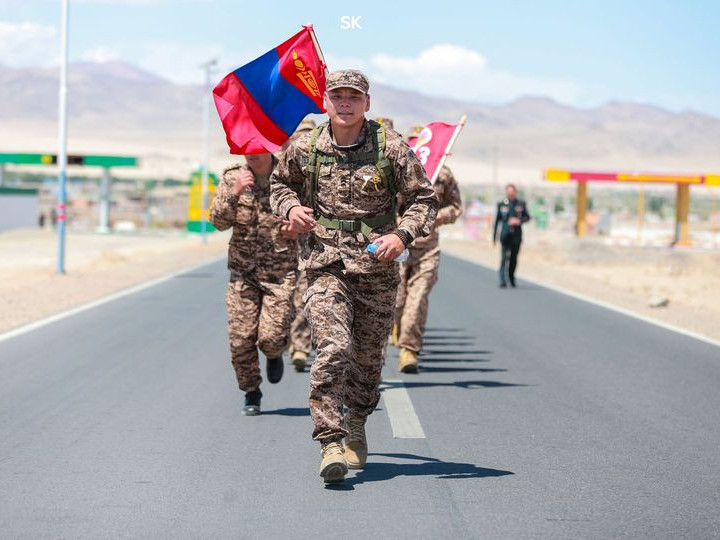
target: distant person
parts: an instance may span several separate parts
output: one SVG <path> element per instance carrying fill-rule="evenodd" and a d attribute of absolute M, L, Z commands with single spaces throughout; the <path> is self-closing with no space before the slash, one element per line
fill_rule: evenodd
<path fill-rule="evenodd" d="M 506 198 L 497 204 L 497 212 L 493 232 L 493 245 L 497 243 L 498 226 L 500 225 L 501 261 L 499 273 L 500 288 L 506 288 L 508 279 L 512 287 L 516 287 L 515 276 L 518 255 L 522 239 L 522 225 L 530 220 L 525 201 L 516 198 L 516 188 L 514 184 L 506 184 Z"/>
<path fill-rule="evenodd" d="M 231 276 L 226 298 L 231 356 L 239 387 L 246 394 L 242 415 L 253 416 L 261 414 L 261 377 L 258 353 L 258 348 L 267 356 L 266 375 L 270 383 L 279 383 L 283 374 L 283 353 L 288 344 L 290 324 L 294 313 L 293 301 L 298 263 L 297 234 L 291 231 L 288 221 L 273 215 L 270 209 L 270 176 L 277 161 L 270 153 L 245 156 L 248 164 L 231 166 L 225 170 L 210 211 L 210 221 L 219 230 L 233 229 L 228 251 L 228 267 Z"/>

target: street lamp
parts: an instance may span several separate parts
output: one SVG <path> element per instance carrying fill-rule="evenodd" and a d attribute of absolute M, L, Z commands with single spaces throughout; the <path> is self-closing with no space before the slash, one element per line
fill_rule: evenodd
<path fill-rule="evenodd" d="M 210 104 L 209 97 L 211 81 L 211 75 L 213 67 L 217 64 L 217 59 L 212 59 L 200 66 L 205 72 L 205 79 L 202 96 L 202 100 L 203 110 L 202 114 L 203 146 L 203 152 L 201 168 L 202 176 L 202 193 L 201 234 L 203 243 L 207 243 L 207 226 L 206 213 L 208 209 L 208 174 L 209 152 L 209 120 Z"/>

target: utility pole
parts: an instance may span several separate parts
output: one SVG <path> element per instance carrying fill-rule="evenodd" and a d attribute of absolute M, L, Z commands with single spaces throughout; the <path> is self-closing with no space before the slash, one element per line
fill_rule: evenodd
<path fill-rule="evenodd" d="M 207 242 L 207 219 L 206 215 L 208 210 L 208 186 L 209 140 L 209 121 L 210 103 L 209 99 L 212 69 L 217 63 L 217 59 L 213 59 L 200 66 L 205 72 L 205 78 L 202 96 L 202 113 L 203 151 L 201 167 L 202 179 L 202 194 L 201 235 L 203 244 Z"/>
<path fill-rule="evenodd" d="M 68 24 L 69 0 L 62 0 L 61 15 L 61 52 L 59 86 L 58 146 L 57 162 L 58 166 L 58 194 L 57 217 L 58 243 L 58 259 L 57 270 L 59 274 L 65 274 L 65 252 L 67 189 L 67 93 L 68 45 Z"/>

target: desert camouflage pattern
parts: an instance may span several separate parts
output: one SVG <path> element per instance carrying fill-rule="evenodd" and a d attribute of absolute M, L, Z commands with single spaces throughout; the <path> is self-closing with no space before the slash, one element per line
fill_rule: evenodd
<path fill-rule="evenodd" d="M 390 129 L 394 129 L 394 123 L 392 119 L 391 118 L 383 117 L 378 117 L 374 119 L 377 123 Z"/>
<path fill-rule="evenodd" d="M 322 215 L 328 218 L 352 220 L 381 215 L 392 211 L 392 193 L 387 183 L 383 182 L 376 164 L 333 163 L 320 166 L 314 205 L 316 216 Z M 419 160 L 396 132 L 387 129 L 386 155 L 393 166 L 396 189 L 406 203 L 398 228 L 408 231 L 414 239 L 431 234 L 436 212 L 437 199 Z M 300 248 L 300 269 L 319 269 L 340 261 L 350 273 L 373 273 L 394 268 L 394 262 L 380 262 L 365 252 L 368 243 L 396 229 L 393 222 L 372 230 L 368 239 L 360 232 L 329 230 L 318 224 Z M 278 216 L 287 216 L 291 208 L 301 204 L 312 207 L 306 187 L 306 168 L 309 152 L 310 134 L 305 134 L 292 143 L 281 157 L 271 177 L 271 206 Z M 328 154 L 341 156 L 347 151 L 334 148 L 328 129 L 324 129 L 316 143 L 318 150 Z M 370 125 L 366 122 L 360 136 L 358 152 L 371 152 L 373 147 Z"/>
<path fill-rule="evenodd" d="M 295 312 L 293 301 L 293 293 L 295 289 L 296 275 L 293 270 L 276 280 L 270 281 L 257 280 L 257 276 L 249 275 L 229 283 L 226 299 L 231 356 L 239 388 L 246 392 L 257 389 L 263 381 L 260 371 L 258 348 L 269 358 L 281 357 L 289 342 L 289 328 Z"/>
<path fill-rule="evenodd" d="M 328 74 L 326 78 L 326 91 L 330 91 L 339 88 L 352 88 L 361 92 L 367 95 L 369 88 L 369 80 L 360 70 L 339 70 Z"/>
<path fill-rule="evenodd" d="M 400 268 L 400 285 L 398 291 L 395 319 L 400 328 L 399 345 L 415 352 L 420 352 L 428 313 L 429 295 L 433 287 L 437 282 L 440 257 L 438 226 L 429 236 L 417 239 L 410 247 L 410 257 Z M 447 167 L 443 166 L 435 182 L 434 186 L 440 205 L 437 219 L 446 223 L 454 223 L 462 213 L 462 201 L 458 185 L 451 170 Z"/>
<path fill-rule="evenodd" d="M 311 332 L 309 323 L 305 314 L 305 309 L 304 296 L 308 287 L 307 272 L 301 271 L 298 276 L 293 301 L 295 309 L 295 317 L 291 324 L 290 333 L 292 350 L 304 352 L 309 354 L 312 349 Z"/>
<path fill-rule="evenodd" d="M 372 274 L 346 272 L 339 262 L 324 268 L 308 271 L 309 287 L 306 296 L 306 316 L 310 320 L 317 357 L 310 370 L 310 409 L 314 427 L 313 438 L 323 443 L 338 441 L 348 434 L 343 425 L 343 404 L 354 416 L 365 418 L 372 413 L 380 398 L 379 388 L 383 363 L 383 349 L 392 326 L 398 275 L 395 268 Z"/>
<path fill-rule="evenodd" d="M 279 230 L 283 220 L 271 214 L 269 200 L 269 179 L 255 175 L 255 184 L 238 197 L 231 192 L 236 176 L 241 169 L 250 170 L 247 165 L 233 165 L 225 170 L 210 211 L 210 221 L 219 230 L 226 230 L 232 227 L 232 235 L 229 243 L 228 260 L 230 279 L 226 299 L 231 355 L 240 389 L 246 391 L 257 389 L 262 382 L 258 358 L 258 347 L 267 357 L 279 357 L 288 344 L 290 324 L 294 315 L 293 294 L 296 283 L 298 249 L 296 241 L 283 239 Z"/>
<path fill-rule="evenodd" d="M 210 211 L 210 221 L 218 230 L 223 231 L 232 227 L 232 235 L 229 243 L 228 258 L 228 267 L 231 281 L 239 279 L 245 275 L 256 274 L 263 280 L 274 281 L 297 268 L 297 241 L 284 239 L 279 231 L 283 219 L 272 214 L 269 199 L 270 192 L 269 179 L 255 176 L 255 185 L 245 190 L 238 198 L 232 191 L 236 174 L 242 170 L 250 170 L 248 166 L 238 164 L 225 169 Z"/>
<path fill-rule="evenodd" d="M 324 443 L 341 440 L 347 433 L 342 425 L 342 407 L 347 406 L 353 414 L 364 418 L 372 412 L 378 401 L 384 348 L 393 320 L 398 280 L 398 263 L 379 261 L 365 251 L 369 242 L 394 230 L 396 224 L 390 223 L 372 230 L 367 239 L 360 233 L 326 229 L 319 224 L 308 234 L 301 251 L 301 268 L 307 270 L 309 285 L 305 298 L 305 313 L 310 323 L 316 359 L 311 368 L 310 408 L 314 426 L 313 438 Z M 286 216 L 291 208 L 302 203 L 330 219 L 361 219 L 391 212 L 393 192 L 383 181 L 375 164 L 337 163 L 321 165 L 314 205 L 305 188 L 310 134 L 292 143 L 272 173 L 271 203 L 275 214 Z M 430 233 L 436 215 L 437 199 L 421 164 L 400 136 L 392 130 L 387 130 L 386 154 L 392 165 L 397 189 L 408 203 L 398 226 L 417 238 Z M 321 151 L 342 156 L 347 150 L 334 148 L 327 128 L 318 139 L 317 146 Z M 369 125 L 366 121 L 357 145 L 361 152 L 372 152 L 372 140 Z"/>

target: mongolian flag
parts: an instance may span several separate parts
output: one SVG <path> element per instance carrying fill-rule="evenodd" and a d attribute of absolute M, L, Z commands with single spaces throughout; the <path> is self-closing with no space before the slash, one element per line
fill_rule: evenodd
<path fill-rule="evenodd" d="M 409 144 L 420 160 L 424 167 L 429 180 L 434 181 L 442 165 L 449 154 L 457 136 L 465 123 L 464 115 L 458 124 L 449 124 L 442 122 L 434 122 L 426 125 L 417 138 L 410 138 Z"/>
<path fill-rule="evenodd" d="M 312 26 L 304 26 L 300 32 L 260 57 L 226 75 L 213 90 L 214 101 L 224 129 L 231 154 L 253 154 L 277 151 L 308 113 L 324 113 L 322 98 L 325 87 L 326 66 L 313 32 Z"/>

